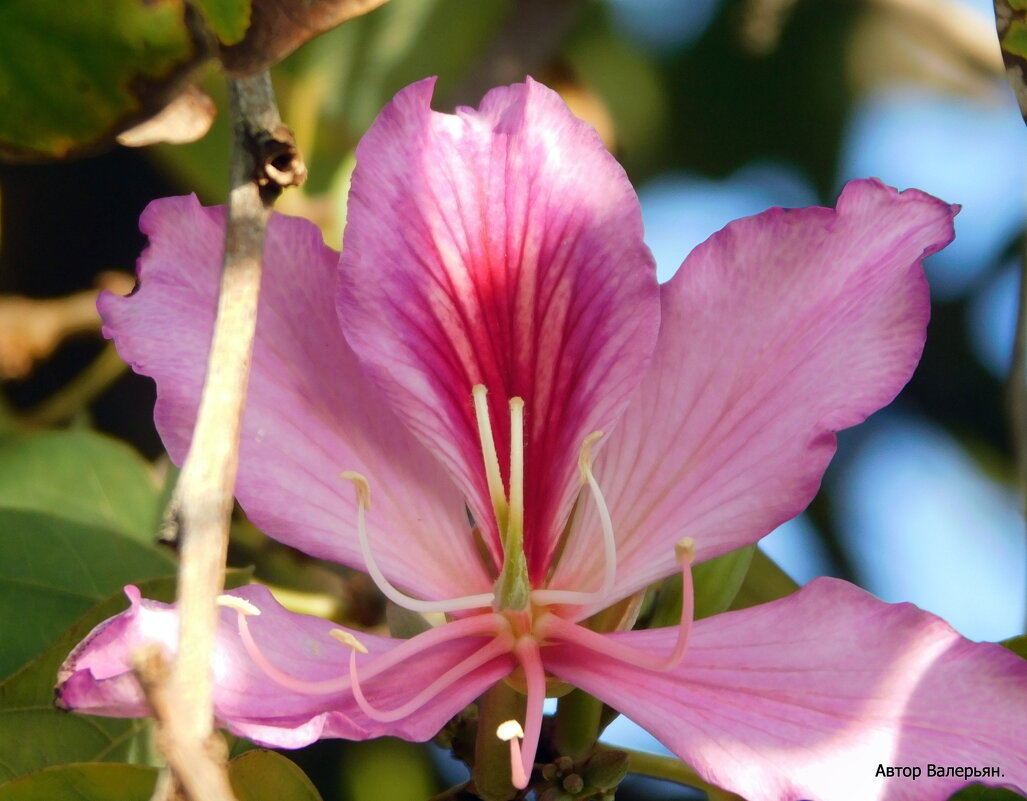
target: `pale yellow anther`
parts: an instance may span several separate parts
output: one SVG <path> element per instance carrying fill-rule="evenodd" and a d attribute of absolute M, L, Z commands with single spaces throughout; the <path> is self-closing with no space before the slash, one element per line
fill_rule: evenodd
<path fill-rule="evenodd" d="M 351 481 L 355 485 L 358 503 L 366 509 L 370 510 L 370 486 L 365 476 L 355 471 L 345 470 L 340 475 L 341 478 Z"/>
<path fill-rule="evenodd" d="M 501 531 L 506 525 L 507 509 L 507 499 L 502 480 L 498 458 L 489 415 L 487 400 L 487 388 L 482 384 L 477 384 L 472 387 L 472 396 L 482 451 L 487 483 L 495 515 Z"/>
<path fill-rule="evenodd" d="M 329 636 L 361 654 L 367 654 L 368 650 L 353 634 L 341 629 L 332 629 L 328 631 Z"/>
<path fill-rule="evenodd" d="M 591 450 L 593 444 L 603 437 L 604 432 L 597 430 L 586 436 L 582 443 L 579 453 L 578 462 L 579 472 L 582 484 L 588 483 L 592 465 Z"/>
<path fill-rule="evenodd" d="M 262 613 L 256 606 L 242 598 L 225 594 L 221 594 L 216 599 L 216 604 L 219 606 L 230 608 L 246 616 L 258 616 Z"/>
<path fill-rule="evenodd" d="M 499 725 L 496 733 L 498 738 L 506 743 L 516 738 L 521 739 L 525 738 L 523 728 L 520 723 L 516 720 L 511 719 L 504 722 Z"/>
<path fill-rule="evenodd" d="M 684 537 L 675 544 L 675 555 L 678 562 L 683 566 L 691 564 L 695 554 L 695 542 L 693 538 L 689 537 Z"/>
<path fill-rule="evenodd" d="M 520 535 L 523 530 L 524 514 L 524 489 L 523 485 L 524 473 L 524 400 L 516 396 L 509 399 L 511 445 L 510 452 L 510 463 L 508 517 L 507 525 L 508 533 L 520 539 Z M 521 541 L 509 544 L 521 547 Z"/>

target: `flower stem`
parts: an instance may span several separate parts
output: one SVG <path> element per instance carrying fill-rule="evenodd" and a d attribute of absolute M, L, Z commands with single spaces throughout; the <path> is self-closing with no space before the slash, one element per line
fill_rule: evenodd
<path fill-rule="evenodd" d="M 576 689 L 559 699 L 555 719 L 555 728 L 554 737 L 556 749 L 560 755 L 567 756 L 577 762 L 583 760 L 595 745 L 600 732 L 600 721 L 602 713 L 602 703 L 597 699 L 580 690 Z"/>
<path fill-rule="evenodd" d="M 513 689 L 504 682 L 500 682 L 484 693 L 479 703 L 478 725 L 475 746 L 475 763 L 471 771 L 476 794 L 484 801 L 510 801 L 517 793 L 512 783 L 510 750 L 509 745 L 497 736 L 497 728 L 504 722 L 510 720 L 524 721 L 526 705 L 525 696 Z"/>

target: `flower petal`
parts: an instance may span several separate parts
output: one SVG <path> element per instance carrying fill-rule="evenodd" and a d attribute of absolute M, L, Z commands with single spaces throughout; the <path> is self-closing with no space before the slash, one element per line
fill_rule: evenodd
<path fill-rule="evenodd" d="M 873 180 L 850 182 L 840 197 L 836 208 L 776 209 L 734 222 L 696 249 L 662 290 L 662 324 L 659 343 L 644 381 L 596 464 L 596 474 L 611 510 L 618 544 L 618 598 L 679 569 L 674 557 L 674 543 L 686 535 L 695 539 L 697 563 L 753 542 L 801 511 L 813 497 L 836 446 L 835 431 L 853 425 L 892 400 L 911 375 L 923 348 L 930 301 L 920 260 L 952 240 L 955 208 L 913 189 L 901 194 Z M 593 510 L 586 508 L 569 540 L 551 585 L 578 588 L 599 570 Z"/>
<path fill-rule="evenodd" d="M 983 781 L 1027 791 L 1027 662 L 998 645 L 965 641 L 942 620 L 909 604 L 887 605 L 846 582 L 820 578 L 792 596 L 773 603 L 697 621 L 683 663 L 668 673 L 653 672 L 558 645 L 545 650 L 546 669 L 619 709 L 649 731 L 706 779 L 753 801 L 899 801 L 942 801 L 968 781 Z M 677 633 L 674 628 L 606 635 L 649 653 L 670 651 Z M 927 777 L 927 764 L 955 768 L 1000 769 L 994 778 Z M 879 775 L 878 766 L 921 768 L 920 778 Z"/>
<path fill-rule="evenodd" d="M 232 732 L 272 747 L 298 748 L 322 737 L 368 738 L 392 735 L 414 740 L 427 740 L 478 695 L 513 669 L 512 657 L 504 655 L 479 666 L 409 716 L 391 723 L 369 719 L 360 709 L 348 688 L 350 649 L 328 635 L 339 626 L 323 619 L 284 610 L 266 588 L 254 584 L 227 593 L 255 605 L 261 613 L 246 620 L 263 657 L 297 683 L 329 682 L 335 688 L 300 690 L 275 681 L 248 651 L 240 637 L 235 609 L 222 609 L 213 659 L 215 715 Z M 140 598 L 136 587 L 125 588 L 132 605 L 127 611 L 99 625 L 70 655 L 61 669 L 58 682 L 58 703 L 65 708 L 112 717 L 139 717 L 150 712 L 132 672 L 131 655 L 146 643 L 159 642 L 170 657 L 177 649 L 178 612 L 173 606 Z M 370 659 L 401 649 L 415 653 L 371 680 L 365 690 L 385 709 L 397 708 L 425 687 L 424 676 L 440 676 L 481 649 L 489 641 L 478 635 L 448 640 L 443 626 L 412 640 L 399 640 L 351 631 L 368 650 Z M 465 620 L 449 626 L 468 626 Z"/>
<path fill-rule="evenodd" d="M 274 538 L 314 555 L 363 568 L 356 530 L 356 496 L 353 484 L 340 478 L 343 469 L 362 472 L 370 482 L 373 505 L 366 522 L 377 562 L 394 582 L 423 597 L 438 598 L 490 590 L 490 583 L 471 539 L 461 496 L 430 454 L 408 433 L 364 376 L 341 332 L 333 299 L 338 255 L 323 244 L 319 230 L 307 221 L 274 215 L 267 234 L 263 282 L 250 384 L 241 437 L 237 497 L 255 523 Z M 99 301 L 107 336 L 114 339 L 123 358 L 157 383 L 156 423 L 173 460 L 181 465 L 188 448 L 200 395 L 214 319 L 223 246 L 224 209 L 201 207 L 193 196 L 154 201 L 140 221 L 151 242 L 139 261 L 140 288 L 126 299 L 107 294 Z"/>
<path fill-rule="evenodd" d="M 578 488 L 576 465 L 581 442 L 591 431 L 612 426 L 639 380 L 656 339 L 659 311 L 653 259 L 643 244 L 639 205 L 627 178 L 591 128 L 573 116 L 557 94 L 532 80 L 490 91 L 478 110 L 462 108 L 453 116 L 431 111 L 432 79 L 407 87 L 387 106 L 359 144 L 349 203 L 339 300 L 346 337 L 409 427 L 438 455 L 462 489 L 499 567 L 501 557 L 471 398 L 472 385 L 486 385 L 504 481 L 509 465 L 509 397 L 520 396 L 525 402 L 525 547 L 532 578 L 543 577 Z"/>

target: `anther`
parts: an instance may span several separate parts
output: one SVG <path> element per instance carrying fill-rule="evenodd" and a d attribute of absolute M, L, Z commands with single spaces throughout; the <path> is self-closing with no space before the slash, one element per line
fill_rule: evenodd
<path fill-rule="evenodd" d="M 675 555 L 678 562 L 683 566 L 687 564 L 691 566 L 695 553 L 695 542 L 693 538 L 689 537 L 684 537 L 675 544 Z"/>
<path fill-rule="evenodd" d="M 472 395 L 482 451 L 487 483 L 494 511 L 500 531 L 505 528 L 508 509 L 507 500 L 502 481 L 498 456 L 493 435 L 486 396 L 487 388 L 482 384 L 477 384 L 472 387 Z"/>
<path fill-rule="evenodd" d="M 341 472 L 340 477 L 353 482 L 356 490 L 358 505 L 366 510 L 370 510 L 370 485 L 366 478 L 362 474 L 349 470 Z"/>
<path fill-rule="evenodd" d="M 216 604 L 223 607 L 230 608 L 245 616 L 259 616 L 261 613 L 257 607 L 245 599 L 223 593 L 216 598 Z"/>
<path fill-rule="evenodd" d="M 591 473 L 591 467 L 592 463 L 591 452 L 592 445 L 604 436 L 604 431 L 597 430 L 587 435 L 583 441 L 579 451 L 578 464 L 582 485 L 587 484 Z"/>
<path fill-rule="evenodd" d="M 351 633 L 341 629 L 330 629 L 328 635 L 356 652 L 363 654 L 369 653 L 368 649 Z"/>

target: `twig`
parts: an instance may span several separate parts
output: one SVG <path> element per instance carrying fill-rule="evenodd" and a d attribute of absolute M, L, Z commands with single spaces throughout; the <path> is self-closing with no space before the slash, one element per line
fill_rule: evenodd
<path fill-rule="evenodd" d="M 301 183 L 307 173 L 289 131 L 280 120 L 268 73 L 228 82 L 234 128 L 227 229 L 220 296 L 205 381 L 192 442 L 169 508 L 169 515 L 180 530 L 182 542 L 177 597 L 180 620 L 178 654 L 168 676 L 156 676 L 151 687 L 164 755 L 178 783 L 192 801 L 232 799 L 225 771 L 209 751 L 214 719 L 210 657 L 213 650 L 217 619 L 216 598 L 223 585 L 242 414 L 251 359 L 259 293 L 264 237 L 272 203 L 284 187 Z"/>
<path fill-rule="evenodd" d="M 107 343 L 97 357 L 83 370 L 58 391 L 22 415 L 22 421 L 30 426 L 50 427 L 67 421 L 84 409 L 124 373 L 127 367 L 112 343 Z"/>
<path fill-rule="evenodd" d="M 707 782 L 700 777 L 689 767 L 675 757 L 656 754 L 624 748 L 617 746 L 615 750 L 622 751 L 629 755 L 629 773 L 646 776 L 697 788 L 704 791 L 711 801 L 745 801 L 741 797 L 729 791 Z M 609 746 L 601 745 L 596 746 L 597 751 L 611 750 Z"/>

